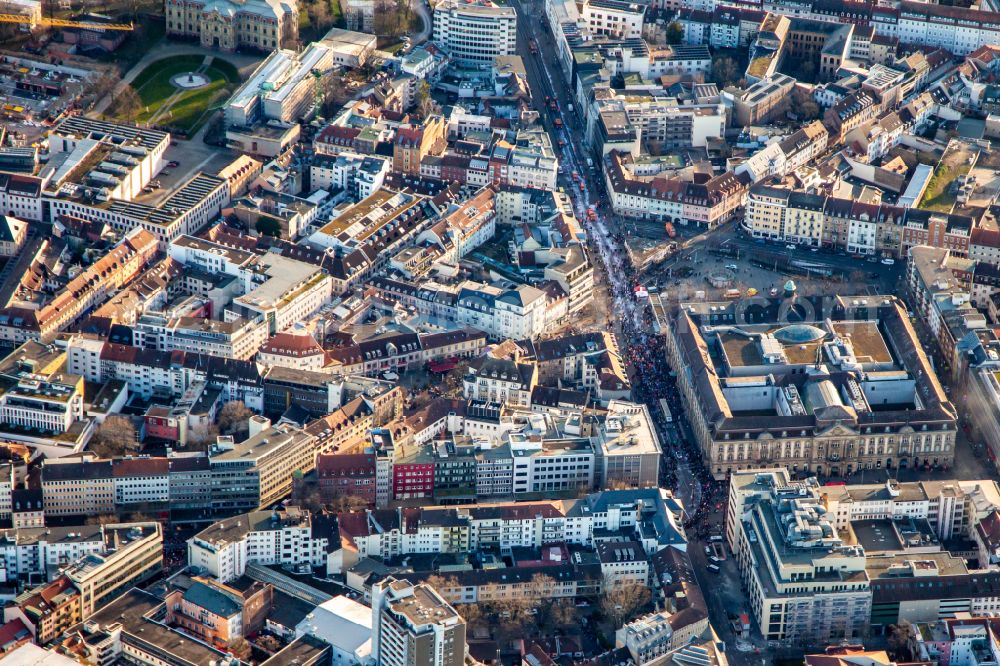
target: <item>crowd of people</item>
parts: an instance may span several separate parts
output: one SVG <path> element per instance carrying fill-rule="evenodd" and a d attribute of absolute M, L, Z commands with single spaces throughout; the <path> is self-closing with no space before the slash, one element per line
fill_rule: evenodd
<path fill-rule="evenodd" d="M 636 289 L 640 284 L 636 271 L 625 248 L 626 237 L 620 232 L 611 232 L 605 228 L 605 215 L 592 222 L 591 236 L 591 252 L 602 258 L 596 264 L 610 295 L 613 306 L 606 322 L 611 331 L 617 321 L 621 353 L 630 370 L 633 399 L 648 405 L 657 422 L 664 448 L 660 484 L 680 491 L 692 505 L 687 507 L 690 517 L 687 527 L 703 538 L 712 527 L 710 517 L 721 515 L 727 490 L 724 485 L 715 481 L 705 466 L 694 442 L 687 434 L 684 425 L 684 413 L 675 379 L 671 374 L 667 360 L 663 336 L 653 333 L 653 314 L 647 299 L 637 298 Z M 670 410 L 670 424 L 659 406 L 662 398 Z M 697 487 L 681 489 L 680 484 L 697 484 Z"/>

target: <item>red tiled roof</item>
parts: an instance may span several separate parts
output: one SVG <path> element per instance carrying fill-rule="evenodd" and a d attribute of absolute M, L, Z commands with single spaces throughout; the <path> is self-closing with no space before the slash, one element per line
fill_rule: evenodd
<path fill-rule="evenodd" d="M 152 476 L 167 475 L 169 471 L 169 460 L 164 457 L 151 457 L 149 458 L 128 458 L 114 459 L 112 462 L 112 476 L 120 478 L 124 477 L 143 476 Z"/>

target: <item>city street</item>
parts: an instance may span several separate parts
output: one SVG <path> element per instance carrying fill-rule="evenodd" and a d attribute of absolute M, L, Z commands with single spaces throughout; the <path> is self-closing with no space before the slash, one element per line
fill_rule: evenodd
<path fill-rule="evenodd" d="M 560 157 L 563 166 L 560 183 L 573 199 L 576 214 L 587 230 L 590 251 L 610 293 L 612 312 L 608 313 L 608 326 L 614 329 L 630 372 L 634 400 L 647 403 L 656 414 L 658 399 L 666 400 L 676 422 L 660 429 L 664 451 L 661 484 L 673 488 L 685 506 L 689 516 L 686 526 L 690 540 L 690 548 L 703 553 L 700 559 L 695 552 L 695 571 L 702 589 L 713 593 L 707 594 L 711 621 L 723 640 L 738 649 L 726 652 L 734 666 L 755 666 L 764 663 L 758 651 L 761 646 L 739 641 L 728 621 L 728 614 L 745 607 L 734 562 L 726 560 L 724 572 L 716 579 L 704 566 L 703 539 L 721 531 L 727 488 L 709 479 L 682 417 L 679 395 L 667 364 L 662 339 L 653 333 L 651 313 L 645 301 L 638 301 L 633 290 L 639 282 L 625 246 L 625 233 L 619 220 L 616 225 L 598 201 L 607 199 L 603 184 L 587 166 L 577 118 L 564 112 L 575 101 L 566 95 L 567 86 L 560 84 L 561 71 L 553 57 L 555 49 L 547 30 L 540 28 L 546 22 L 539 3 L 514 0 L 513 5 L 520 15 L 518 23 L 519 52 L 527 53 L 530 40 L 537 39 L 539 53 L 525 58 L 526 72 L 538 107 L 545 96 L 555 97 L 560 109 L 558 113 L 567 130 L 556 130 L 552 117 L 545 121 L 554 146 L 562 138 L 567 144 Z M 596 220 L 588 221 L 586 211 L 591 204 L 596 208 Z M 569 175 L 574 171 L 583 179 L 583 188 Z"/>

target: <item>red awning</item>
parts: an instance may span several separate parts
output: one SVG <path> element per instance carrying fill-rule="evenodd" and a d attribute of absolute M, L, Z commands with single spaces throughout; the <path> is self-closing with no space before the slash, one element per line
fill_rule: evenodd
<path fill-rule="evenodd" d="M 458 363 L 458 359 L 456 358 L 446 359 L 446 360 L 429 363 L 429 371 L 436 373 L 445 373 L 457 367 Z"/>

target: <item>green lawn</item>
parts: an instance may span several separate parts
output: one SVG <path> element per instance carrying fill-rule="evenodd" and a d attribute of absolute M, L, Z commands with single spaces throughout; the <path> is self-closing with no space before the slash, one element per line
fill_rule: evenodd
<path fill-rule="evenodd" d="M 959 175 L 953 168 L 942 164 L 937 167 L 929 183 L 924 197 L 919 205 L 919 208 L 937 212 L 950 213 L 956 201 L 956 196 L 950 192 L 950 186 Z"/>
<path fill-rule="evenodd" d="M 194 134 L 207 117 L 213 105 L 219 103 L 238 85 L 240 78 L 238 70 L 228 62 L 213 57 L 212 63 L 203 73 L 211 79 L 210 84 L 204 87 L 180 92 L 167 113 L 156 120 L 156 124 L 182 132 L 190 136 Z M 167 100 L 179 90 L 170 82 L 175 75 L 198 70 L 203 65 L 204 57 L 200 55 L 183 55 L 157 61 L 151 64 L 138 75 L 132 84 L 141 99 L 143 107 L 135 120 L 141 123 L 150 122 L 156 115 Z"/>
<path fill-rule="evenodd" d="M 955 181 L 964 177 L 970 172 L 972 165 L 969 160 L 973 155 L 959 143 L 951 143 L 936 167 L 923 197 L 918 208 L 945 213 L 950 213 L 956 202 L 957 197 L 951 186 Z"/>

